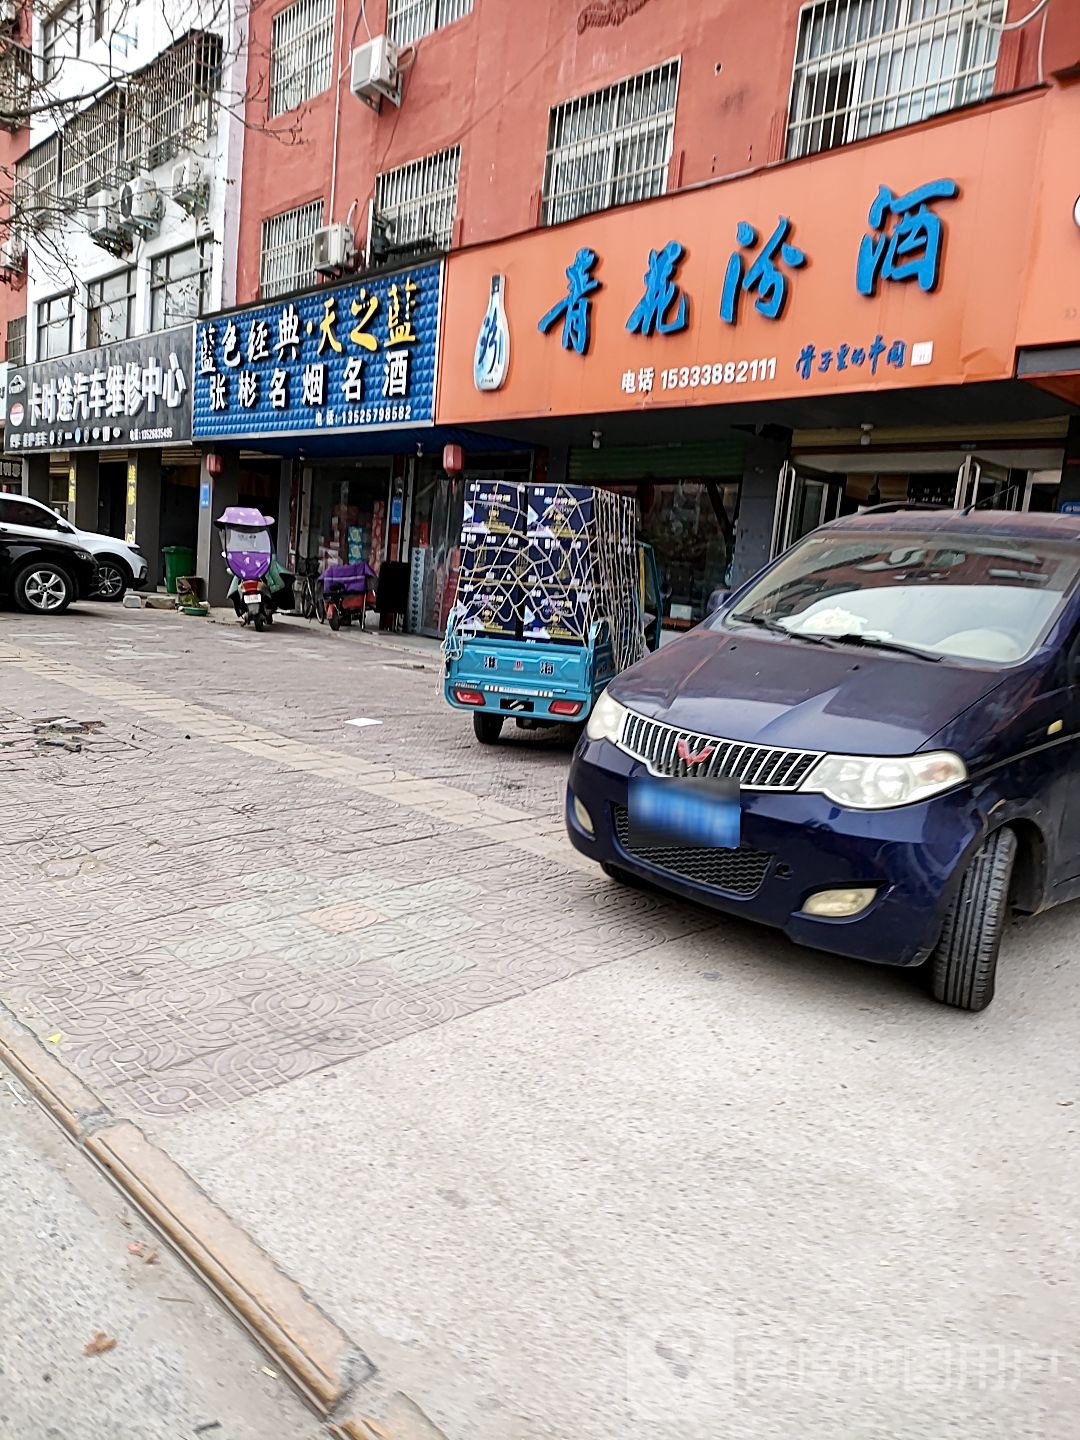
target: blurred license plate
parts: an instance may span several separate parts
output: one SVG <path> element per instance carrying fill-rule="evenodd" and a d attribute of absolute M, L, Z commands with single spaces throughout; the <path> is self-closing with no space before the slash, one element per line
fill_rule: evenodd
<path fill-rule="evenodd" d="M 641 777 L 630 780 L 628 790 L 628 823 L 630 844 L 636 849 L 667 846 L 732 849 L 739 848 L 741 840 L 741 809 L 738 783 L 727 780 L 661 779 Z"/>

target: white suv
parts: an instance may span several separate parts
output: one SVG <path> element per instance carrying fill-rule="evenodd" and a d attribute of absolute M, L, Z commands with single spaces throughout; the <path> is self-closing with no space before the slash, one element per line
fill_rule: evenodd
<path fill-rule="evenodd" d="M 76 540 L 93 554 L 98 566 L 99 585 L 94 598 L 115 601 L 121 600 L 129 586 L 145 584 L 148 572 L 147 560 L 138 548 L 112 536 L 80 530 L 63 519 L 46 505 L 23 495 L 0 494 L 0 533 L 38 538 L 55 538 L 59 534 Z"/>

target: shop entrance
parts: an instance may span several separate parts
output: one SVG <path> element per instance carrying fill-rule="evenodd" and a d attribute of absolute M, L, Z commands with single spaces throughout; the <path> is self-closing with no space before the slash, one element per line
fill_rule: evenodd
<path fill-rule="evenodd" d="M 810 532 L 836 518 L 840 512 L 844 491 L 843 482 L 822 477 L 813 477 L 800 473 L 793 464 L 786 463 L 781 470 L 777 493 L 770 558 L 774 558 L 788 549 Z"/>

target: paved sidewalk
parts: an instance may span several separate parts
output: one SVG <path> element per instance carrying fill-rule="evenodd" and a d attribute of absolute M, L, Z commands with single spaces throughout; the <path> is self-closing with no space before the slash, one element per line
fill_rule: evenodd
<path fill-rule="evenodd" d="M 0 1066 L 0 1229 L 4 1238 L 4 1264 L 0 1268 L 0 1435 L 6 1440 L 268 1440 L 319 1440 L 326 1432 L 260 1352 L 209 1295 L 153 1237 L 103 1178 Z M 85 1349 L 99 1333 L 111 1346 L 88 1356 Z"/>
<path fill-rule="evenodd" d="M 120 1114 L 136 1119 L 297 1278 L 379 1366 L 381 1384 L 409 1395 L 451 1440 L 600 1440 L 638 1432 L 658 1437 L 834 1437 L 840 1408 L 845 1437 L 1071 1437 L 1075 1430 L 1080 1079 L 1075 1041 L 1080 969 L 1066 966 L 1080 935 L 1075 909 L 1030 924 L 1010 940 L 998 1003 L 980 1018 L 933 1007 L 910 977 L 800 953 L 774 937 L 657 895 L 617 889 L 566 844 L 560 815 L 569 747 L 560 734 L 514 735 L 501 747 L 479 750 L 467 722 L 438 700 L 438 673 L 378 640 L 287 622 L 265 636 L 178 616 L 89 606 L 49 625 L 0 614 L 0 997 Z"/>

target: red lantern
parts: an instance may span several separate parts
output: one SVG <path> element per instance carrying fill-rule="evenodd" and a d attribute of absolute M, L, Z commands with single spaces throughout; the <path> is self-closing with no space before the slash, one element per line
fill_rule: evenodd
<path fill-rule="evenodd" d="M 461 474 L 464 469 L 464 454 L 463 447 L 458 444 L 446 444 L 443 450 L 443 467 L 446 473 L 451 476 Z"/>

